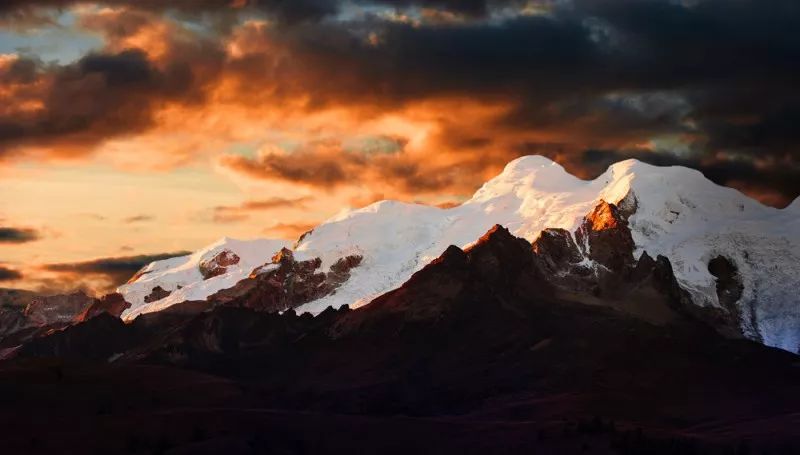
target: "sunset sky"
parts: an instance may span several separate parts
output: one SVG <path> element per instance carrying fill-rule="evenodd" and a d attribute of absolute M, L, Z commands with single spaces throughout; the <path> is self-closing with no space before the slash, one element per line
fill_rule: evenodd
<path fill-rule="evenodd" d="M 516 156 L 542 153 L 582 178 L 594 177 L 617 160 L 633 157 L 656 164 L 681 164 L 699 169 L 715 182 L 735 187 L 766 204 L 783 207 L 800 194 L 800 3 L 795 0 L 308 0 L 110 0 L 91 2 L 64 0 L 6 0 L 0 3 L 0 286 L 54 292 L 84 287 L 100 292 L 107 291 L 149 260 L 199 248 L 223 236 L 293 238 L 339 211 L 387 198 L 438 205 L 459 203 Z"/>

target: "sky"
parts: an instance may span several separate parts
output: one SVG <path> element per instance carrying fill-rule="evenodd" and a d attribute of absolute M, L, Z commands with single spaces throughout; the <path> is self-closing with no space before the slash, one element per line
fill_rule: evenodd
<path fill-rule="evenodd" d="M 581 178 L 593 178 L 617 160 L 633 158 L 659 165 L 682 165 L 696 168 L 717 183 L 733 187 L 769 206 L 784 207 L 800 194 L 800 33 L 800 4 L 795 0 L 202 0 L 6 0 L 0 3 L 0 287 L 18 287 L 44 292 L 65 292 L 80 288 L 99 293 L 113 289 L 149 261 L 195 250 L 224 236 L 294 238 L 336 213 L 387 198 L 443 206 L 460 203 L 516 156 L 544 154 Z"/>

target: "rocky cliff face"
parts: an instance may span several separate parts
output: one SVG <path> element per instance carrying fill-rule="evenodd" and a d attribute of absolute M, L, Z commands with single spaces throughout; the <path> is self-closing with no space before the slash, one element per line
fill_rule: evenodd
<path fill-rule="evenodd" d="M 41 326 L 59 323 L 69 323 L 75 320 L 79 315 L 83 313 L 94 303 L 94 299 L 82 291 L 79 291 L 71 294 L 47 296 L 39 296 L 33 299 L 26 307 L 24 311 L 25 316 L 35 324 Z"/>
<path fill-rule="evenodd" d="M 740 317 L 732 300 L 736 295 L 731 265 L 716 261 L 713 269 L 725 277 L 721 285 L 729 302 L 725 309 L 699 306 L 693 302 L 690 294 L 680 286 L 669 259 L 663 256 L 651 257 L 647 251 L 642 252 L 639 259 L 634 259 L 635 247 L 627 220 L 636 206 L 627 200 L 625 210 L 601 200 L 598 205 L 587 215 L 574 233 L 561 229 L 545 229 L 532 245 L 537 264 L 560 298 L 590 304 L 610 306 L 630 313 L 654 323 L 663 323 L 674 319 L 678 313 L 695 317 L 708 323 L 720 333 L 732 337 L 742 337 Z"/>
<path fill-rule="evenodd" d="M 130 303 L 126 301 L 122 295 L 118 293 L 111 293 L 94 300 L 87 309 L 76 317 L 76 321 L 79 322 L 85 321 L 101 314 L 105 313 L 118 318 L 126 309 L 130 307 Z"/>
<path fill-rule="evenodd" d="M 635 246 L 627 221 L 622 215 L 617 206 L 601 200 L 599 204 L 587 215 L 575 233 L 576 242 L 583 256 L 595 262 L 612 271 L 620 271 L 634 263 L 633 253 Z"/>
<path fill-rule="evenodd" d="M 608 307 L 654 324 L 664 325 L 685 317 L 697 318 L 691 299 L 678 283 L 668 259 L 661 256 L 654 259 L 644 252 L 638 260 L 632 259 L 633 246 L 623 218 L 613 205 L 602 202 L 589 215 L 575 234 L 582 242 L 576 243 L 569 232 L 559 229 L 545 230 L 533 244 L 514 236 L 503 226 L 494 226 L 472 246 L 464 251 L 452 245 L 439 257 L 413 276 L 402 286 L 378 298 L 358 312 L 345 316 L 333 331 L 338 336 L 365 329 L 365 325 L 374 325 L 375 332 L 392 333 L 412 324 L 446 318 L 455 303 L 480 299 L 502 299 L 540 298 L 587 305 Z M 720 331 L 729 335 L 729 328 L 726 324 Z"/>
<path fill-rule="evenodd" d="M 93 298 L 82 292 L 69 294 L 42 296 L 32 292 L 16 292 L 13 301 L 6 299 L 0 307 L 0 347 L 10 348 L 27 343 L 34 339 L 65 328 L 78 323 L 84 322 L 101 314 L 107 314 L 112 317 L 118 318 L 123 311 L 130 306 L 119 293 L 113 293 L 97 298 Z"/>
<path fill-rule="evenodd" d="M 23 313 L 20 309 L 7 306 L 0 306 L 0 341 L 9 336 L 31 327 L 36 327 Z"/>

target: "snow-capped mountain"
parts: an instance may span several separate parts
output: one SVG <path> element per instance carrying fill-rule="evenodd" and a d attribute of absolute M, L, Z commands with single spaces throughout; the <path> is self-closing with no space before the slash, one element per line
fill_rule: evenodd
<path fill-rule="evenodd" d="M 231 287 L 246 277 L 257 267 L 269 261 L 276 251 L 291 244 L 285 240 L 259 239 L 246 241 L 227 238 L 222 239 L 192 254 L 153 262 L 142 269 L 126 284 L 117 289 L 132 306 L 122 313 L 123 319 L 132 319 L 143 313 L 158 311 L 185 301 L 203 300 L 217 291 Z"/>
<path fill-rule="evenodd" d="M 364 258 L 358 267 L 351 269 L 349 279 L 331 293 L 301 306 L 297 310 L 317 313 L 329 306 L 362 305 L 398 286 L 451 245 L 467 247 L 496 223 L 505 226 L 515 235 L 533 242 L 545 228 L 563 228 L 573 233 L 588 213 L 602 200 L 618 205 L 626 214 L 637 251 L 669 257 L 680 285 L 688 291 L 696 305 L 719 306 L 717 283 L 708 266 L 712 259 L 722 256 L 732 264 L 742 289 L 734 305 L 741 316 L 743 333 L 770 345 L 797 352 L 800 342 L 800 300 L 796 293 L 800 280 L 800 202 L 781 210 L 764 206 L 737 191 L 711 183 L 698 171 L 681 167 L 655 167 L 632 159 L 615 164 L 594 180 L 584 181 L 566 172 L 561 166 L 542 156 L 527 156 L 510 162 L 501 174 L 485 184 L 465 204 L 447 209 L 387 200 L 336 216 L 304 236 L 294 249 L 294 258 L 299 261 L 321 260 L 320 270 L 326 271 L 343 257 L 356 255 Z M 287 242 L 268 240 L 246 242 L 223 240 L 190 256 L 155 262 L 118 290 L 133 305 L 122 317 L 130 318 L 187 300 L 201 300 L 246 278 L 255 267 L 271 263 L 271 256 Z M 241 259 L 212 273 L 202 274 L 203 265 L 215 260 L 229 263 L 226 251 Z M 162 293 L 152 293 L 160 285 Z"/>

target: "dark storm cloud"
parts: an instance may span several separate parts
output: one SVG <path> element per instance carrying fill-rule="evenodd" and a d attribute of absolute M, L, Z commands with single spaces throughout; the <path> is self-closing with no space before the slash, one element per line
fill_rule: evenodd
<path fill-rule="evenodd" d="M 326 155 L 317 153 L 313 151 L 305 151 L 298 153 L 288 154 L 272 153 L 264 154 L 255 159 L 236 155 L 226 156 L 223 162 L 226 166 L 249 175 L 261 178 L 276 178 L 293 182 L 310 184 L 316 186 L 333 186 L 346 182 L 349 177 L 348 167 L 362 167 L 363 160 L 355 157 L 340 157 L 332 154 Z"/>
<path fill-rule="evenodd" d="M 339 3 L 333 0 L 186 0 L 98 0 L 91 2 L 100 5 L 125 7 L 160 12 L 169 12 L 173 11 L 190 16 L 201 16 L 205 13 L 233 13 L 239 10 L 249 12 L 262 12 L 276 19 L 289 24 L 306 21 L 315 21 L 336 13 L 339 9 Z M 55 22 L 52 15 L 47 12 L 52 9 L 61 10 L 85 2 L 84 0 L 4 0 L 0 5 L 0 19 L 13 20 L 33 27 Z"/>
<path fill-rule="evenodd" d="M 39 232 L 33 229 L 29 228 L 0 227 L 0 244 L 5 243 L 25 243 L 35 241 L 40 238 Z"/>
<path fill-rule="evenodd" d="M 414 7 L 435 9 L 463 15 L 469 17 L 484 17 L 488 15 L 493 7 L 501 7 L 511 5 L 515 5 L 520 6 L 525 4 L 525 0 L 385 0 L 365 1 L 361 0 L 360 4 L 377 4 L 388 7 L 399 8 L 405 8 Z"/>
<path fill-rule="evenodd" d="M 40 65 L 40 62 L 29 58 L 25 59 L 18 59 L 12 62 L 0 72 L 0 84 L 27 84 L 35 82 Z"/>
<path fill-rule="evenodd" d="M 67 66 L 54 66 L 24 58 L 14 66 L 36 66 L 36 77 L 30 78 L 27 73 L 14 76 L 32 79 L 12 86 L 16 93 L 10 97 L 8 107 L 0 111 L 0 154 L 9 152 L 11 146 L 29 143 L 45 145 L 62 140 L 67 149 L 73 145 L 90 145 L 121 134 L 129 134 L 145 130 L 154 124 L 153 111 L 158 104 L 170 100 L 180 102 L 200 102 L 203 94 L 197 90 L 191 67 L 188 63 L 177 60 L 161 69 L 156 69 L 141 50 L 126 50 L 116 53 L 92 53 Z M 42 103 L 42 109 L 29 110 L 23 109 L 26 102 Z M 8 77 L 9 72 L 0 72 L 0 78 Z"/>
<path fill-rule="evenodd" d="M 246 96 L 236 102 L 278 106 L 284 100 L 307 99 L 307 110 L 342 107 L 386 112 L 429 99 L 458 98 L 487 103 L 502 103 L 509 108 L 479 131 L 450 113 L 442 113 L 442 143 L 458 148 L 475 172 L 514 156 L 521 149 L 508 146 L 502 136 L 541 132 L 558 136 L 549 147 L 559 150 L 556 157 L 586 175 L 596 168 L 585 149 L 614 150 L 613 157 L 637 156 L 652 161 L 676 161 L 668 149 L 645 153 L 639 145 L 664 135 L 682 139 L 683 162 L 700 168 L 718 182 L 736 182 L 753 194 L 768 190 L 779 193 L 785 201 L 797 196 L 796 171 L 800 157 L 800 85 L 800 3 L 794 0 L 702 0 L 681 2 L 665 0 L 599 0 L 541 1 L 545 14 L 523 15 L 519 9 L 527 2 L 478 0 L 383 0 L 344 2 L 315 0 L 246 2 L 202 0 L 173 2 L 105 0 L 99 4 L 126 7 L 126 23 L 105 26 L 106 35 L 126 34 L 152 20 L 133 12 L 177 11 L 196 19 L 242 11 L 243 17 L 265 12 L 276 24 L 253 31 L 239 55 L 226 55 L 225 41 L 234 27 L 217 30 L 218 36 L 193 35 L 199 46 L 187 47 L 185 41 L 168 42 L 168 54 L 156 63 L 137 50 L 96 53 L 67 66 L 55 66 L 25 58 L 12 63 L 0 70 L 0 83 L 17 87 L 15 100 L 40 100 L 44 109 L 30 111 L 0 110 L 0 154 L 21 143 L 39 144 L 57 141 L 88 144 L 149 129 L 154 123 L 153 111 L 166 102 L 202 103 L 210 88 L 221 80 L 238 82 Z M 254 159 L 231 157 L 224 164 L 247 175 L 334 187 L 369 173 L 397 179 L 401 187 L 424 191 L 446 188 L 456 180 L 441 169 L 399 157 L 375 158 L 344 152 L 301 151 L 295 155 L 267 154 Z M 338 15 L 354 4 L 396 9 L 431 8 L 469 17 L 468 21 L 407 23 L 370 13 L 344 19 Z M 67 0 L 13 1 L 0 4 L 0 12 L 13 15 L 32 8 L 65 7 L 75 3 Z M 500 11 L 513 11 L 505 20 L 489 19 Z"/>
<path fill-rule="evenodd" d="M 21 279 L 23 275 L 18 271 L 7 267 L 3 265 L 0 265 L 0 281 L 10 281 L 17 280 Z"/>
<path fill-rule="evenodd" d="M 104 0 L 96 0 L 92 3 L 110 6 L 122 6 L 157 11 L 176 11 L 186 14 L 196 14 L 210 12 L 222 13 L 239 10 L 247 12 L 263 12 L 283 22 L 292 24 L 307 21 L 317 21 L 341 12 L 344 1 L 330 0 Z M 376 5 L 399 9 L 412 8 L 427 8 L 459 14 L 469 17 L 484 17 L 494 8 L 512 5 L 521 6 L 525 4 L 525 0 L 356 0 L 350 3 L 361 6 Z M 0 4 L 0 16 L 4 15 L 19 20 L 27 20 L 32 25 L 40 25 L 53 21 L 43 10 L 50 9 L 63 9 L 83 2 L 83 0 L 6 0 Z M 550 4 L 549 0 L 544 0 L 536 3 Z"/>
<path fill-rule="evenodd" d="M 253 158 L 236 155 L 224 155 L 220 161 L 223 166 L 246 175 L 257 178 L 282 180 L 322 188 L 329 188 L 356 182 L 382 182 L 406 192 L 422 191 L 427 192 L 443 189 L 452 184 L 456 170 L 439 169 L 435 171 L 409 159 L 400 153 L 366 153 L 345 151 L 338 142 L 316 143 L 290 153 L 279 151 L 270 151 L 264 152 Z"/>
<path fill-rule="evenodd" d="M 105 277 L 115 286 L 124 283 L 135 273 L 150 262 L 167 259 L 174 257 L 186 255 L 192 253 L 187 251 L 160 254 L 102 258 L 89 261 L 70 263 L 58 263 L 45 265 L 44 268 L 49 271 L 78 276 L 87 275 L 99 275 Z"/>

